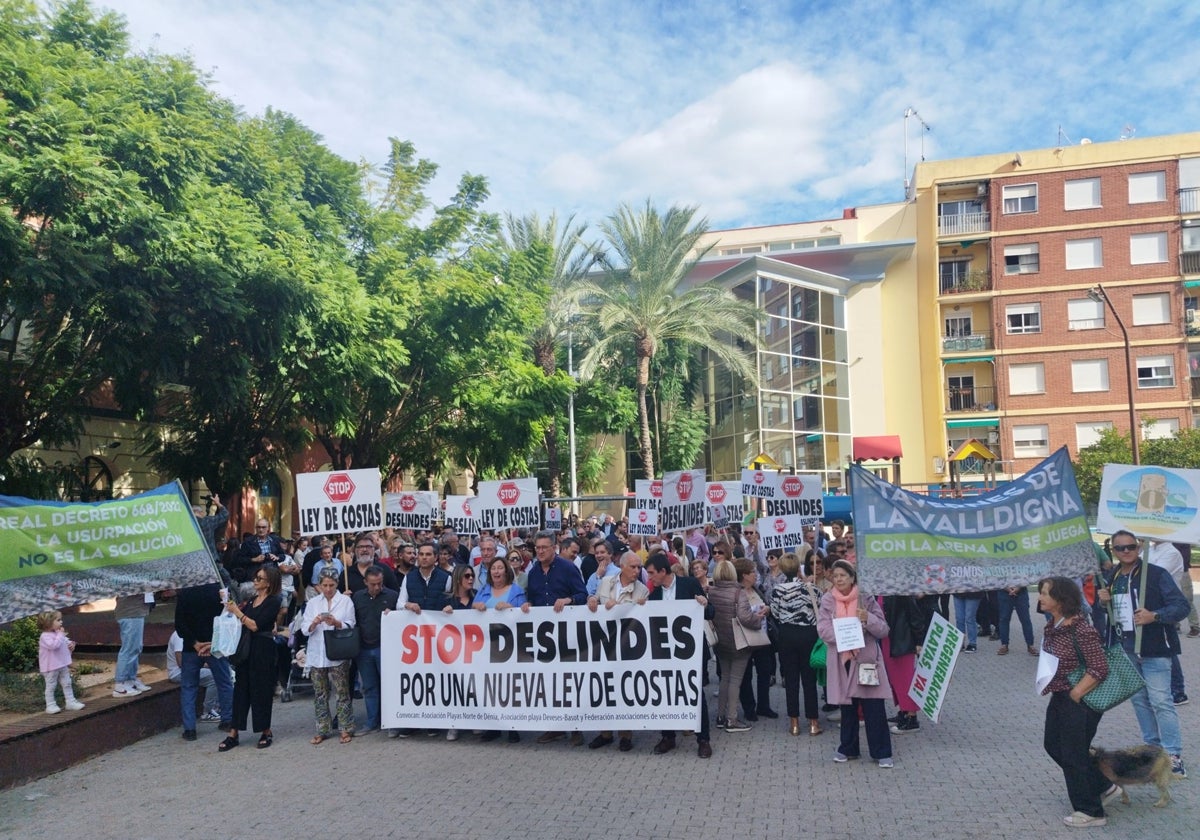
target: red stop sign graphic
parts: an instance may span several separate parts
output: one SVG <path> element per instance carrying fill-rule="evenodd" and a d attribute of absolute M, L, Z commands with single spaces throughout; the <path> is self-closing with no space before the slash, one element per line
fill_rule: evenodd
<path fill-rule="evenodd" d="M 707 499 L 714 505 L 718 505 L 723 504 L 726 498 L 727 494 L 723 485 L 719 484 L 710 484 L 707 489 Z"/>
<path fill-rule="evenodd" d="M 795 476 L 787 476 L 781 484 L 781 489 L 784 495 L 790 497 L 796 497 L 800 495 L 803 489 L 803 485 L 799 477 Z"/>
<path fill-rule="evenodd" d="M 515 482 L 506 481 L 500 484 L 497 490 L 497 496 L 499 500 L 503 505 L 508 506 L 514 505 L 518 500 L 520 496 L 520 491 Z"/>
<path fill-rule="evenodd" d="M 646 510 L 641 510 L 638 515 L 639 519 L 639 522 L 644 523 L 648 520 L 648 514 Z"/>
<path fill-rule="evenodd" d="M 469 500 L 464 500 L 461 506 L 464 514 L 468 517 L 472 517 L 473 515 L 470 505 Z"/>
<path fill-rule="evenodd" d="M 330 501 L 337 504 L 347 503 L 353 495 L 356 488 L 354 482 L 347 473 L 340 472 L 331 474 L 326 480 L 322 489 Z"/>
<path fill-rule="evenodd" d="M 781 518 L 777 518 L 774 522 L 774 529 L 777 533 L 781 533 L 785 532 L 786 528 L 786 522 Z"/>
<path fill-rule="evenodd" d="M 417 502 L 414 496 L 406 494 L 400 497 L 400 506 L 403 511 L 410 514 L 416 508 Z"/>
<path fill-rule="evenodd" d="M 685 502 L 689 500 L 693 489 L 693 482 L 691 474 L 685 472 L 679 478 L 677 486 L 677 492 L 679 500 Z"/>
<path fill-rule="evenodd" d="M 653 498 L 661 498 L 662 494 L 662 480 L 652 480 L 650 487 L 650 493 Z"/>
<path fill-rule="evenodd" d="M 765 479 L 765 474 L 761 472 L 755 472 L 753 479 L 756 484 L 762 484 Z"/>

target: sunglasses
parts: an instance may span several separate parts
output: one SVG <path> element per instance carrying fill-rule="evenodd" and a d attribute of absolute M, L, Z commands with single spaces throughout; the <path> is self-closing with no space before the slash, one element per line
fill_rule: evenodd
<path fill-rule="evenodd" d="M 476 575 L 472 572 L 468 572 L 463 574 L 463 578 L 474 579 Z"/>
<path fill-rule="evenodd" d="M 267 578 L 261 575 L 257 575 L 252 579 L 257 582 L 266 582 Z"/>
<path fill-rule="evenodd" d="M 1120 552 L 1133 551 L 1137 550 L 1138 546 L 1137 542 L 1132 544 L 1123 544 L 1119 545 L 1115 544 L 1112 545 L 1112 550 Z"/>

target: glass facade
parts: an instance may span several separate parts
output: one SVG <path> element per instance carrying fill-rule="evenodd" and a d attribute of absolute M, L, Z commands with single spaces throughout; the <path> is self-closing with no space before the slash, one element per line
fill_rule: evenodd
<path fill-rule="evenodd" d="M 737 297 L 753 301 L 765 316 L 759 327 L 760 348 L 758 352 L 759 390 L 747 390 L 743 382 L 710 358 L 702 396 L 711 426 L 704 456 L 711 480 L 733 480 L 762 451 L 786 469 L 821 474 L 827 489 L 843 486 L 845 462 L 851 452 L 845 297 L 837 292 L 797 282 L 759 276 L 734 288 Z"/>

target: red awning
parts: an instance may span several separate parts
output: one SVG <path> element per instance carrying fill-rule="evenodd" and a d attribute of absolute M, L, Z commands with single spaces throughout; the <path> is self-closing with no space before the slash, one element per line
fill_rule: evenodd
<path fill-rule="evenodd" d="M 889 460 L 903 456 L 899 435 L 886 435 L 884 436 L 874 436 L 856 437 L 852 438 L 853 460 L 857 461 L 868 460 Z"/>

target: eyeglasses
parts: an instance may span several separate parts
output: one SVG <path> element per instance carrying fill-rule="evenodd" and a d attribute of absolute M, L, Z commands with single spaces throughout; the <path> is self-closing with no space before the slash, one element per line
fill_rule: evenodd
<path fill-rule="evenodd" d="M 256 582 L 266 582 L 267 578 L 262 575 L 257 575 L 252 579 Z"/>
<path fill-rule="evenodd" d="M 476 575 L 472 572 L 468 572 L 463 574 L 463 578 L 474 579 Z"/>
<path fill-rule="evenodd" d="M 1122 552 L 1137 550 L 1138 546 L 1137 542 L 1132 544 L 1120 544 L 1122 545 L 1112 544 L 1111 548 L 1113 551 Z"/>

